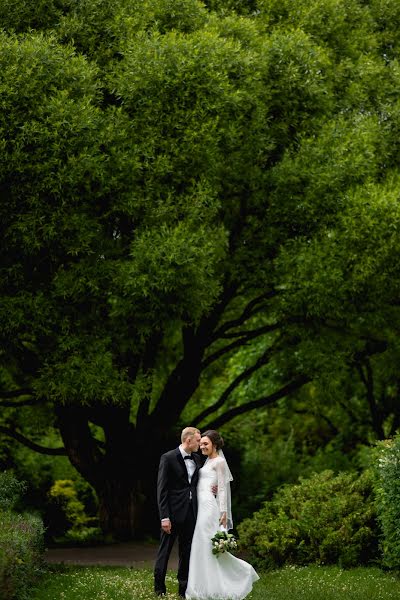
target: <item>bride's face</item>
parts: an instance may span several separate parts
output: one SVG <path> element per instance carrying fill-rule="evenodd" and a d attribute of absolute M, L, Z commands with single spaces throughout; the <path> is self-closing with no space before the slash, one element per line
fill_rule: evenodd
<path fill-rule="evenodd" d="M 200 448 L 203 455 L 209 456 L 213 453 L 214 447 L 214 446 L 211 441 L 207 436 L 203 437 L 202 436 L 200 443 Z"/>

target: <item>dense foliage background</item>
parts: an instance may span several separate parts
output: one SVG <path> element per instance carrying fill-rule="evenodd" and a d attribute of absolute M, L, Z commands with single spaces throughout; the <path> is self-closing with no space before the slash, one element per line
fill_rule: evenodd
<path fill-rule="evenodd" d="M 159 454 L 176 443 L 182 425 L 220 428 L 227 441 L 227 451 L 235 476 L 235 498 L 238 521 L 249 516 L 284 483 L 292 483 L 315 472 L 362 470 L 366 447 L 395 433 L 400 423 L 398 360 L 399 298 L 399 66 L 398 62 L 400 10 L 395 0 L 288 0 L 228 1 L 44 0 L 38 3 L 0 0 L 0 220 L 1 224 L 0 401 L 0 463 L 31 483 L 27 501 L 42 510 L 53 537 L 72 529 L 81 540 L 86 526 L 118 538 L 145 535 L 158 529 L 153 495 Z M 72 497 L 98 522 L 76 523 L 68 505 Z M 48 494 L 58 480 L 67 481 L 68 497 Z"/>

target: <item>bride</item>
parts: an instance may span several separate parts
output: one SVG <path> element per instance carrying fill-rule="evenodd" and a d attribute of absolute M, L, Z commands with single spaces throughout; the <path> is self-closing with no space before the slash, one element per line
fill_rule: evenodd
<path fill-rule="evenodd" d="M 207 456 L 204 466 L 199 470 L 199 482 L 197 487 L 198 507 L 197 519 L 191 547 L 188 583 L 186 594 L 187 600 L 241 600 L 249 594 L 253 583 L 260 578 L 251 565 L 227 552 L 217 555 L 212 554 L 212 544 L 211 539 L 221 526 L 226 529 L 231 529 L 233 525 L 231 510 L 230 483 L 232 476 L 222 451 L 223 439 L 217 431 L 209 430 L 202 435 L 200 446 L 203 455 Z M 211 490 L 214 485 L 218 485 L 218 493 L 216 499 Z"/>

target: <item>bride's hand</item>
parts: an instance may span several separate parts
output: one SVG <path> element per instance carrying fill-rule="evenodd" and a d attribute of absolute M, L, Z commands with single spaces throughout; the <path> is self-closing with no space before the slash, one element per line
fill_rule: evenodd
<path fill-rule="evenodd" d="M 221 525 L 226 528 L 227 524 L 227 516 L 225 511 L 221 516 L 219 521 L 220 525 Z"/>

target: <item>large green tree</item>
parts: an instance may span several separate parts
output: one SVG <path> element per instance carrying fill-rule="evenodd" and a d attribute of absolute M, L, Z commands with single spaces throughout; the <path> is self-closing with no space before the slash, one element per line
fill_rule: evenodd
<path fill-rule="evenodd" d="M 34 6 L 2 0 L 0 16 L 6 31 L 1 34 L 0 75 L 1 282 L 2 432 L 40 452 L 63 453 L 98 493 L 102 527 L 120 537 L 134 535 L 150 525 L 143 517 L 154 496 L 154 476 L 160 452 L 173 442 L 188 413 L 194 425 L 221 427 L 239 415 L 275 402 L 319 376 L 326 354 L 320 339 L 333 340 L 338 358 L 369 357 L 369 343 L 377 337 L 376 325 L 360 322 L 360 313 L 380 305 L 377 288 L 388 279 L 397 282 L 397 237 L 386 247 L 393 269 L 383 271 L 382 281 L 370 280 L 365 243 L 371 206 L 379 215 L 380 190 L 392 189 L 398 149 L 397 64 L 389 53 L 398 31 L 385 23 L 382 3 L 367 8 L 362 1 L 270 2 L 240 6 L 248 16 L 237 16 L 222 2 L 205 6 L 193 0 L 146 2 L 123 1 L 51 2 Z M 63 445 L 49 449 L 22 431 L 24 406 L 46 406 Z M 215 399 L 204 398 L 205 383 L 224 368 L 228 357 L 246 346 L 246 358 Z M 248 397 L 243 390 L 256 373 L 265 373 L 260 395 Z M 340 271 L 354 245 L 353 262 L 366 268 Z M 390 305 L 397 286 L 393 285 L 384 306 Z M 378 227 L 377 237 L 387 242 L 384 228 Z M 331 239 L 341 239 L 337 254 Z M 394 190 L 391 208 L 397 216 Z M 379 201 L 367 203 L 368 194 Z"/>

